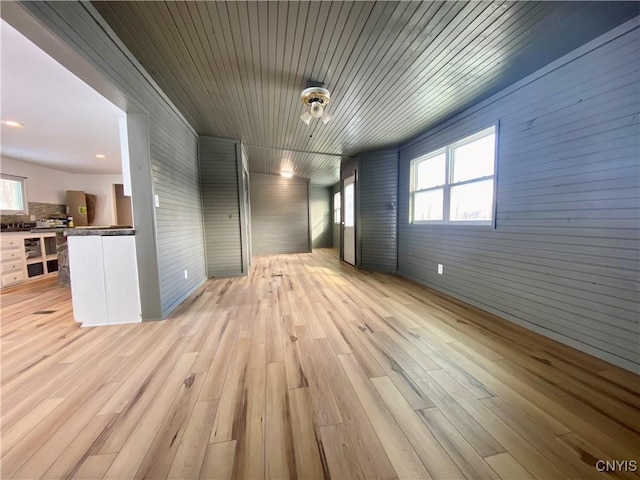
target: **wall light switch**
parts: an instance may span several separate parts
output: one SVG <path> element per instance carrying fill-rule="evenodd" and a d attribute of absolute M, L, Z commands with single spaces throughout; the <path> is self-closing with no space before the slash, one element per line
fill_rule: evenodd
<path fill-rule="evenodd" d="M 160 206 L 159 197 L 160 196 L 156 194 L 154 195 L 154 199 L 155 207 L 158 208 Z"/>
<path fill-rule="evenodd" d="M 186 268 L 184 271 L 184 278 L 187 279 L 188 277 L 188 271 Z"/>
<path fill-rule="evenodd" d="M 438 274 L 442 275 L 443 273 L 443 266 L 442 264 L 438 264 L 438 270 L 437 268 Z"/>

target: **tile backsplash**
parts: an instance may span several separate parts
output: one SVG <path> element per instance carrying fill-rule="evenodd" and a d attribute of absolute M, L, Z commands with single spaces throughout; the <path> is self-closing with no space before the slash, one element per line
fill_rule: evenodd
<path fill-rule="evenodd" d="M 53 204 L 34 202 L 28 202 L 29 210 L 29 215 L 35 215 L 37 220 L 44 219 L 49 219 L 47 218 L 66 216 L 66 205 L 62 204 Z"/>
<path fill-rule="evenodd" d="M 66 217 L 66 205 L 62 204 L 54 204 L 35 202 L 28 202 L 29 215 L 22 215 L 20 214 L 12 215 L 1 213 L 0 216 L 0 223 L 7 224 L 23 222 L 29 222 L 30 215 L 34 215 L 37 220 L 46 219 L 56 217 Z"/>

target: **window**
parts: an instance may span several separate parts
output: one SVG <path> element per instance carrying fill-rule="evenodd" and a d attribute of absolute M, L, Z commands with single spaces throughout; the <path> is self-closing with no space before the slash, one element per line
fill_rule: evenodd
<path fill-rule="evenodd" d="M 494 126 L 439 149 L 411 161 L 411 222 L 416 223 L 456 223 L 489 225 L 493 222 L 494 202 L 495 153 L 496 131 Z"/>
<path fill-rule="evenodd" d="M 10 175 L 0 174 L 0 209 L 5 213 L 27 213 L 27 205 L 24 184 L 24 178 Z"/>
<path fill-rule="evenodd" d="M 341 196 L 340 192 L 338 192 L 334 194 L 334 201 L 333 205 L 334 211 L 334 223 L 338 225 L 341 221 Z"/>
<path fill-rule="evenodd" d="M 355 213 L 355 204 L 354 200 L 355 188 L 354 183 L 350 183 L 344 186 L 345 198 L 345 210 L 344 227 L 355 227 L 354 211 Z"/>

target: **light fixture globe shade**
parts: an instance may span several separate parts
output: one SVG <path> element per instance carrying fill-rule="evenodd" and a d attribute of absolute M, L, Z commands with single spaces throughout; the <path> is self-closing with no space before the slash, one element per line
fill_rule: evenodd
<path fill-rule="evenodd" d="M 329 113 L 324 112 L 321 118 L 322 118 L 323 124 L 325 124 L 325 125 L 331 120 L 332 116 L 333 115 L 327 114 Z"/>
<path fill-rule="evenodd" d="M 323 107 L 321 103 L 319 102 L 312 102 L 310 109 L 310 113 L 313 118 L 321 118 L 323 114 Z"/>
<path fill-rule="evenodd" d="M 307 111 L 300 116 L 300 118 L 306 125 L 310 125 L 310 120 L 312 119 L 312 115 Z"/>

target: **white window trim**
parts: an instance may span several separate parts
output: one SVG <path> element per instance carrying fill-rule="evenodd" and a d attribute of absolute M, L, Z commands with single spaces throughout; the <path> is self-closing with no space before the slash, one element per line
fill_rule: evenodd
<path fill-rule="evenodd" d="M 495 227 L 497 202 L 497 193 L 498 122 L 491 126 L 454 142 L 446 146 L 411 160 L 410 167 L 410 196 L 409 223 L 419 225 L 461 225 L 470 226 L 474 225 Z M 493 175 L 479 177 L 455 183 L 450 182 L 453 159 L 453 150 L 481 138 L 493 132 L 495 136 Z M 492 220 L 450 220 L 451 187 L 480 182 L 493 179 Z M 443 189 L 443 220 L 413 220 L 414 213 L 415 197 L 417 193 Z M 442 154 L 445 153 L 445 184 L 434 186 L 418 190 L 415 189 L 418 165 L 423 162 Z"/>
<path fill-rule="evenodd" d="M 26 177 L 17 176 L 8 174 L 0 173 L 0 178 L 13 181 L 17 181 L 21 182 L 22 201 L 24 208 L 21 210 L 2 210 L 2 214 L 4 215 L 21 214 L 28 215 L 28 207 L 26 191 L 26 185 L 25 183 Z"/>

